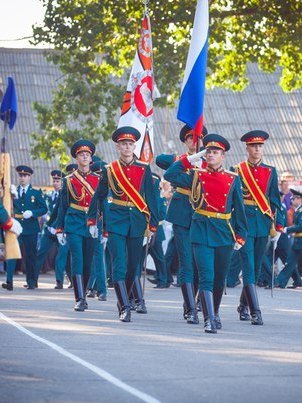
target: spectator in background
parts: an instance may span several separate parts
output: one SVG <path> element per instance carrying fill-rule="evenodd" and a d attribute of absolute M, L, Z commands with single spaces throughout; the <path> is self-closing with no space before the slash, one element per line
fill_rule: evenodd
<path fill-rule="evenodd" d="M 282 194 L 282 202 L 285 206 L 287 211 L 291 208 L 291 205 L 292 193 L 289 188 L 289 181 L 284 179 L 285 180 L 281 180 L 280 185 L 280 191 Z"/>

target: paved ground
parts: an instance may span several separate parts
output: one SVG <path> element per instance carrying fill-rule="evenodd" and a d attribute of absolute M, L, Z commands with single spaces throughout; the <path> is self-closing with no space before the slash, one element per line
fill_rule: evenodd
<path fill-rule="evenodd" d="M 201 325 L 188 325 L 183 321 L 181 313 L 180 290 L 175 288 L 162 290 L 146 289 L 148 315 L 133 314 L 131 324 L 120 323 L 117 319 L 115 294 L 110 288 L 108 301 L 89 300 L 89 310 L 83 313 L 73 311 L 72 290 L 53 290 L 53 278 L 43 274 L 38 290 L 27 290 L 23 288 L 24 278 L 17 275 L 14 292 L 0 289 L 0 402 L 140 402 L 188 402 L 222 403 L 302 402 L 302 345 L 301 341 L 302 323 L 302 290 L 275 290 L 274 299 L 270 295 L 270 291 L 258 289 L 265 325 L 260 328 L 238 320 L 235 308 L 239 297 L 240 288 L 228 289 L 228 293 L 223 299 L 221 314 L 223 329 L 216 335 L 205 334 Z"/>

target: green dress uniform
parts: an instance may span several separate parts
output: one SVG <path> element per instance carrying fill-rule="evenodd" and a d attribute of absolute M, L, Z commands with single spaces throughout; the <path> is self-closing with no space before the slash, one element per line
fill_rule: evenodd
<path fill-rule="evenodd" d="M 258 278 L 257 285 L 262 287 L 266 286 L 266 289 L 270 289 L 272 285 L 272 274 L 273 266 L 278 259 L 285 265 L 288 257 L 290 246 L 289 240 L 290 236 L 285 233 L 282 233 L 277 243 L 275 251 L 274 250 L 274 243 L 269 241 L 266 252 L 263 258 L 261 270 L 260 274 Z M 287 223 L 287 214 L 286 205 L 282 203 L 281 208 L 281 212 L 283 219 L 283 226 L 285 227 Z"/>
<path fill-rule="evenodd" d="M 21 234 L 18 238 L 20 246 L 24 244 L 25 256 L 26 280 L 28 289 L 33 289 L 37 286 L 36 281 L 36 271 L 37 245 L 38 234 L 40 231 L 40 226 L 38 218 L 47 213 L 47 207 L 41 190 L 33 189 L 31 185 L 28 185 L 27 190 L 23 192 L 23 188 L 20 186 L 17 187 L 18 197 L 13 199 L 14 211 L 14 216 L 20 223 L 23 229 Z M 7 282 L 13 282 L 13 275 L 16 264 L 16 259 L 7 260 Z M 22 214 L 26 211 L 31 211 L 33 215 L 29 218 L 24 218 Z M 22 166 L 23 170 L 26 171 L 28 167 Z M 19 167 L 17 167 L 17 172 L 19 172 Z"/>
<path fill-rule="evenodd" d="M 62 233 L 66 234 L 66 238 L 69 250 L 71 254 L 71 267 L 75 298 L 76 303 L 74 309 L 77 311 L 84 311 L 87 307 L 87 303 L 85 297 L 85 291 L 89 280 L 94 252 L 97 239 L 92 237 L 89 231 L 88 222 L 88 210 L 94 193 L 99 183 L 100 176 L 90 171 L 85 174 L 78 169 L 71 174 L 67 176 L 63 179 L 62 193 L 60 199 L 58 216 L 55 224 L 57 230 L 57 234 Z M 71 147 L 71 153 L 74 158 L 79 152 L 86 151 L 93 155 L 95 150 L 94 144 L 87 140 L 79 140 Z M 108 190 L 102 189 L 106 198 Z"/>
<path fill-rule="evenodd" d="M 180 265 L 178 280 L 181 286 L 184 303 L 184 317 L 188 323 L 198 323 L 198 319 L 195 304 L 195 297 L 198 291 L 198 275 L 196 266 L 193 259 L 192 246 L 190 240 L 190 229 L 192 217 L 194 211 L 189 200 L 190 190 L 188 187 L 171 182 L 172 186 L 175 190 L 169 204 L 166 221 L 173 223 L 173 232 Z M 161 154 L 156 159 L 156 164 L 161 168 L 166 170 L 176 161 L 190 154 L 186 153 L 180 156 Z M 180 131 L 179 137 L 182 142 L 185 142 L 187 137 L 192 135 L 192 129 L 186 124 Z M 207 133 L 206 127 L 203 129 L 203 136 Z M 190 177 L 190 169 L 187 169 L 186 174 Z"/>
<path fill-rule="evenodd" d="M 52 226 L 55 221 L 57 217 L 60 192 L 53 190 L 45 195 L 45 199 L 48 210 L 47 214 L 48 218 L 44 226 L 42 235 L 40 240 L 40 244 L 37 252 L 36 273 L 36 283 L 38 283 L 39 274 L 49 253 L 52 248 L 57 246 L 58 244 L 54 229 Z M 55 267 L 59 266 L 60 267 L 62 266 L 60 262 L 62 261 L 66 261 L 67 248 L 66 245 L 59 245 L 57 254 L 56 259 Z M 53 170 L 51 173 L 51 177 L 54 179 L 62 179 L 65 175 L 61 171 L 57 170 Z M 55 288 L 63 288 L 63 273 L 58 275 L 56 270 L 56 279 L 57 283 Z"/>
<path fill-rule="evenodd" d="M 193 167 L 186 156 L 174 163 L 165 173 L 165 179 L 177 185 L 190 189 L 192 201 L 195 209 L 190 229 L 190 237 L 193 247 L 194 256 L 199 272 L 199 290 L 205 322 L 205 331 L 209 333 L 216 333 L 216 328 L 221 328 L 221 322 L 218 314 L 228 268 L 232 255 L 235 242 L 242 245 L 245 241 L 247 233 L 247 226 L 242 197 L 240 181 L 237 175 L 222 169 L 214 170 L 209 167 L 192 170 Z M 210 134 L 204 137 L 203 141 L 205 148 L 217 148 L 226 151 L 231 147 L 225 138 L 216 134 Z M 189 175 L 185 171 L 189 169 L 191 170 Z"/>
<path fill-rule="evenodd" d="M 301 205 L 295 209 L 293 225 L 286 228 L 286 234 L 290 234 L 293 238 L 293 242 L 289 252 L 285 266 L 281 271 L 276 279 L 276 286 L 281 288 L 285 288 L 287 284 L 290 277 L 292 276 L 294 280 L 293 287 L 302 287 L 302 282 L 301 277 L 298 271 L 298 262 L 302 261 L 302 205 Z M 290 189 L 294 196 L 296 195 L 302 198 L 302 193 L 299 192 L 293 189 Z"/>
<path fill-rule="evenodd" d="M 262 325 L 263 323 L 255 286 L 259 275 L 265 250 L 272 227 L 275 222 L 275 227 L 277 231 L 282 231 L 283 225 L 282 221 L 281 206 L 276 169 L 273 167 L 265 164 L 261 161 L 257 164 L 252 164 L 247 161 L 245 161 L 230 169 L 237 172 L 241 180 L 244 203 L 248 224 L 248 236 L 245 244 L 240 251 L 243 280 L 243 287 L 238 308 L 239 316 L 240 320 L 251 320 L 251 324 Z M 265 131 L 255 130 L 242 135 L 241 140 L 247 144 L 263 144 L 269 136 Z M 248 313 L 247 306 L 249 306 L 251 314 L 251 319 Z"/>
<path fill-rule="evenodd" d="M 166 217 L 167 207 L 167 203 L 165 198 L 161 197 L 159 183 L 160 185 L 160 177 L 152 172 L 153 181 L 156 194 L 157 203 L 159 215 L 159 224 L 156 232 L 153 236 L 154 238 L 150 244 L 148 251 L 152 258 L 154 262 L 156 271 L 156 279 L 155 277 L 156 284 L 156 288 L 165 288 L 169 287 L 167 276 L 167 271 L 165 258 L 163 250 L 163 241 L 166 239 L 163 227 L 163 223 Z M 145 253 L 143 253 L 143 262 L 145 259 Z"/>
<path fill-rule="evenodd" d="M 92 201 L 89 211 L 89 219 L 92 223 L 98 211 L 97 204 L 102 205 L 103 196 L 102 189 L 106 185 L 110 187 L 112 199 L 106 216 L 105 229 L 108 233 L 108 245 L 112 262 L 114 287 L 117 295 L 120 321 L 130 322 L 131 318 L 129 300 L 132 290 L 135 277 L 139 274 L 143 240 L 146 229 L 156 230 L 158 223 L 158 216 L 156 199 L 149 165 L 134 158 L 131 163 L 127 164 L 120 160 L 115 161 L 108 165 Z M 114 132 L 112 137 L 115 142 L 126 140 L 135 142 L 141 134 L 133 127 L 121 127 Z"/>
<path fill-rule="evenodd" d="M 92 264 L 91 273 L 88 284 L 88 290 L 87 297 L 94 297 L 96 293 L 100 301 L 106 300 L 107 293 L 106 278 L 105 266 L 104 249 L 103 226 L 103 220 L 101 215 L 98 221 L 98 241 L 95 250 Z M 93 162 L 91 166 L 91 170 L 102 176 L 102 171 L 106 169 L 106 162 L 102 161 L 99 157 L 93 156 Z M 104 200 L 104 204 L 106 204 L 108 200 Z M 106 209 L 104 208 L 103 215 Z"/>

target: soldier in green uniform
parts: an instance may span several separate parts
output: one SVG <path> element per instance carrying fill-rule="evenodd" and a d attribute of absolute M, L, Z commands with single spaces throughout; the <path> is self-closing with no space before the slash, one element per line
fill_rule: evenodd
<path fill-rule="evenodd" d="M 95 153 L 95 148 L 94 144 L 87 140 L 78 140 L 71 148 L 71 154 L 76 160 L 78 167 L 74 172 L 63 179 L 63 183 L 62 192 L 59 203 L 59 210 L 56 222 L 56 232 L 59 243 L 64 244 L 67 242 L 71 255 L 71 266 L 74 289 L 75 300 L 76 302 L 74 308 L 77 311 L 83 311 L 88 308 L 85 292 L 89 280 L 93 256 L 97 239 L 97 233 L 89 232 L 88 223 L 88 215 L 87 215 L 91 200 L 98 185 L 100 176 L 90 171 L 91 156 Z M 101 190 L 106 198 L 108 191 L 107 188 Z"/>
<path fill-rule="evenodd" d="M 19 179 L 19 187 L 11 186 L 11 192 L 14 197 L 13 203 L 14 207 L 14 216 L 20 223 L 23 229 L 22 233 L 18 239 L 20 246 L 24 244 L 25 257 L 21 257 L 25 260 L 26 278 L 26 288 L 31 289 L 36 288 L 36 274 L 35 270 L 37 254 L 37 241 L 40 228 L 38 218 L 47 213 L 47 207 L 41 191 L 32 188 L 30 182 L 33 171 L 29 166 L 21 165 L 16 167 Z M 12 283 L 13 281 L 13 275 L 16 264 L 16 259 L 7 260 L 7 282 Z"/>
<path fill-rule="evenodd" d="M 98 241 L 95 250 L 92 265 L 90 278 L 88 284 L 88 288 L 87 297 L 93 298 L 97 295 L 99 301 L 106 301 L 107 297 L 106 276 L 105 270 L 104 253 L 103 223 L 103 218 L 104 217 L 100 216 L 98 222 Z M 93 164 L 91 164 L 91 171 L 96 173 L 102 176 L 102 172 L 107 164 L 98 157 L 96 157 Z M 108 201 L 104 200 L 104 205 Z"/>
<path fill-rule="evenodd" d="M 53 170 L 50 175 L 52 179 L 53 189 L 51 192 L 45 195 L 45 199 L 48 209 L 48 219 L 44 226 L 42 235 L 40 241 L 40 245 L 38 249 L 37 255 L 36 272 L 36 283 L 38 283 L 39 274 L 42 267 L 52 247 L 57 246 L 57 239 L 55 235 L 56 231 L 52 226 L 53 222 L 56 220 L 58 208 L 57 209 L 59 199 L 60 191 L 62 184 L 62 179 L 65 175 L 59 170 Z M 66 246 L 60 246 L 56 257 L 56 261 L 65 260 L 65 252 Z M 59 289 L 63 288 L 63 279 L 57 279 L 57 283 L 55 288 Z"/>
<path fill-rule="evenodd" d="M 285 227 L 284 230 L 285 233 L 291 235 L 293 238 L 293 243 L 289 251 L 285 266 L 281 271 L 277 277 L 275 286 L 281 288 L 285 288 L 291 276 L 293 277 L 294 281 L 292 288 L 301 287 L 302 283 L 301 277 L 298 271 L 298 262 L 302 261 L 302 193 L 294 189 L 290 189 L 293 195 L 292 198 L 292 205 L 295 209 L 293 225 L 289 227 Z"/>
<path fill-rule="evenodd" d="M 102 192 L 103 183 L 108 182 L 111 192 L 112 200 L 109 206 L 106 218 L 105 227 L 108 232 L 108 241 L 113 270 L 113 280 L 118 302 L 119 319 L 124 322 L 130 322 L 131 318 L 129 299 L 135 278 L 139 273 L 144 234 L 147 228 L 151 233 L 155 232 L 158 224 L 158 217 L 157 206 L 151 171 L 149 165 L 136 159 L 134 155 L 135 143 L 140 138 L 140 133 L 134 127 L 121 127 L 113 133 L 112 138 L 116 145 L 120 158 L 108 165 L 103 177 L 93 199 L 89 212 L 89 222 L 95 221 L 97 211 L 101 209 L 103 197 Z M 91 225 L 95 227 L 95 222 Z"/>
<path fill-rule="evenodd" d="M 148 251 L 152 258 L 154 262 L 156 273 L 155 280 L 151 279 L 148 279 L 150 282 L 156 284 L 155 288 L 167 288 L 172 284 L 171 278 L 168 279 L 167 267 L 164 253 L 163 248 L 163 242 L 166 239 L 165 234 L 163 227 L 163 224 L 166 217 L 167 209 L 167 203 L 165 198 L 161 197 L 160 184 L 161 179 L 159 175 L 152 173 L 153 181 L 155 189 L 157 202 L 158 203 L 159 223 L 158 228 L 150 245 Z"/>
<path fill-rule="evenodd" d="M 194 264 L 192 252 L 192 246 L 190 240 L 190 227 L 193 213 L 193 209 L 189 199 L 190 189 L 181 185 L 179 186 L 172 182 L 172 185 L 175 190 L 169 205 L 166 220 L 172 223 L 175 242 L 180 264 L 180 269 L 178 278 L 180 283 L 184 302 L 184 319 L 191 324 L 198 324 L 199 322 L 195 303 L 195 299 L 198 289 L 198 277 L 197 270 Z M 161 168 L 166 170 L 176 161 L 181 158 L 195 153 L 196 147 L 193 141 L 193 130 L 186 124 L 181 130 L 179 136 L 180 140 L 187 146 L 187 152 L 181 156 L 162 154 L 156 158 L 156 164 Z M 204 126 L 202 135 L 207 135 L 207 130 Z M 189 176 L 189 169 L 187 172 Z"/>
<path fill-rule="evenodd" d="M 265 250 L 270 233 L 272 234 L 273 241 L 277 241 L 283 229 L 283 223 L 281 211 L 281 203 L 278 186 L 277 173 L 275 168 L 262 162 L 263 147 L 264 143 L 269 137 L 268 133 L 261 130 L 254 130 L 247 133 L 241 137 L 241 141 L 246 143 L 246 147 L 248 159 L 231 168 L 231 170 L 237 172 L 241 180 L 245 211 L 248 222 L 248 235 L 246 243 L 240 252 L 243 280 L 243 288 L 240 299 L 240 303 L 237 309 L 238 311 L 240 320 L 251 320 L 252 325 L 263 325 L 263 322 L 256 291 L 256 285 L 260 271 Z M 251 318 L 248 312 L 248 306 L 250 310 Z"/>
<path fill-rule="evenodd" d="M 208 333 L 215 333 L 222 327 L 219 315 L 219 310 L 228 268 L 234 248 L 238 249 L 244 244 L 247 234 L 247 226 L 240 186 L 240 181 L 237 175 L 222 168 L 222 164 L 225 154 L 230 148 L 228 141 L 218 134 L 209 134 L 202 139 L 205 150 L 194 155 L 184 156 L 167 170 L 164 176 L 166 180 L 177 185 L 190 189 L 190 196 L 194 209 L 190 231 L 190 236 L 193 247 L 194 256 L 199 272 L 199 290 L 204 318 L 204 330 Z M 205 154 L 206 168 L 193 168 L 196 162 L 200 167 L 200 157 Z M 186 174 L 189 168 L 190 173 Z"/>

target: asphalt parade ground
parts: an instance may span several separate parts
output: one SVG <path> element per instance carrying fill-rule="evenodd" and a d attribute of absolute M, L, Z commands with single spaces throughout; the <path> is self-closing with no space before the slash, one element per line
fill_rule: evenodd
<path fill-rule="evenodd" d="M 0 289 L 0 402 L 7 402 L 144 402 L 227 403 L 302 402 L 302 289 L 275 289 L 273 299 L 269 290 L 257 288 L 265 326 L 253 326 L 248 322 L 239 322 L 236 310 L 241 288 L 228 289 L 222 301 L 221 316 L 223 327 L 216 335 L 204 334 L 201 312 L 199 325 L 188 325 L 182 318 L 181 292 L 179 288 L 154 289 L 148 284 L 145 292 L 148 315 L 132 313 L 132 323 L 122 323 L 118 320 L 114 290 L 110 288 L 107 302 L 88 298 L 89 310 L 85 312 L 73 312 L 73 290 L 54 290 L 54 277 L 42 274 L 38 290 L 23 289 L 24 276 L 16 276 L 13 293 Z"/>

